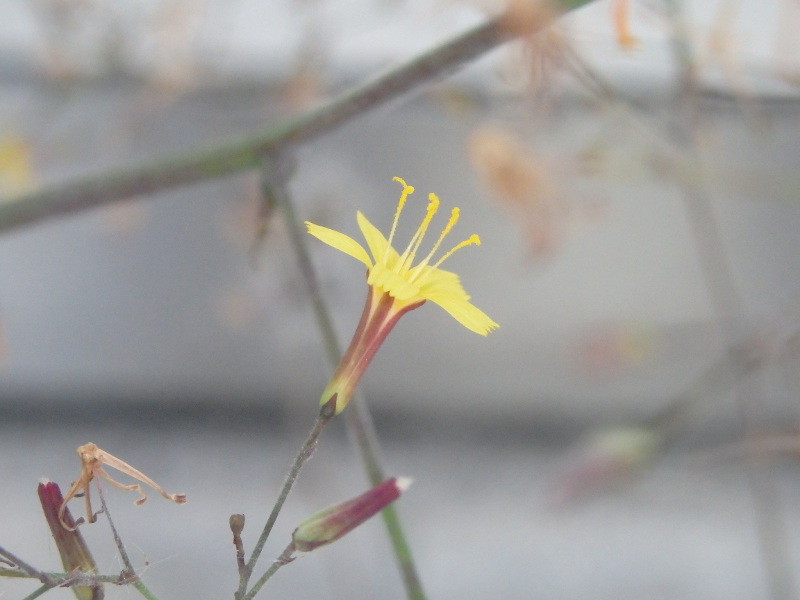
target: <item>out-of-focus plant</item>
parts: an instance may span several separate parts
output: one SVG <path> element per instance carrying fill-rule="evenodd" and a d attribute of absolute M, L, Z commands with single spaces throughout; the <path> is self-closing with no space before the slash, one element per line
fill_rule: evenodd
<path fill-rule="evenodd" d="M 323 41 L 310 26 L 294 75 L 286 85 L 290 105 L 305 112 L 255 136 L 89 178 L 47 190 L 22 193 L 34 178 L 28 143 L 16 140 L 0 148 L 0 186 L 17 196 L 0 205 L 0 229 L 5 231 L 77 210 L 249 169 L 262 171 L 264 200 L 261 226 L 280 209 L 286 218 L 288 231 L 298 242 L 297 253 L 318 314 L 325 313 L 325 295 L 319 288 L 297 232 L 303 228 L 284 186 L 284 175 L 273 170 L 293 149 L 393 98 L 436 79 L 507 40 L 521 39 L 519 51 L 529 82 L 548 89 L 552 73 L 582 65 L 562 32 L 551 28 L 563 10 L 587 5 L 588 0 L 511 0 L 494 18 L 381 76 L 350 89 L 315 109 L 305 109 L 322 96 L 320 78 Z M 376 449 L 363 445 L 372 488 L 299 522 L 287 547 L 253 583 L 261 554 L 302 467 L 315 450 L 325 426 L 337 416 L 360 415 L 363 409 L 354 394 L 373 357 L 401 316 L 429 301 L 438 305 L 469 330 L 485 336 L 499 325 L 471 302 L 457 275 L 440 267 L 455 250 L 481 242 L 475 234 L 440 254 L 440 246 L 460 217 L 455 208 L 432 247 L 420 260 L 421 243 L 439 207 L 438 195 L 429 194 L 426 214 L 405 249 L 393 247 L 398 220 L 414 189 L 397 177 L 402 189 L 392 228 L 385 236 L 359 212 L 356 218 L 367 247 L 347 235 L 306 221 L 307 233 L 365 264 L 368 295 L 363 314 L 347 350 L 333 362 L 338 365 L 323 392 L 315 423 L 295 458 L 260 535 L 248 557 L 244 540 L 245 515 L 235 514 L 229 518 L 239 576 L 236 600 L 251 600 L 279 568 L 292 562 L 296 554 L 330 545 L 379 512 L 392 515 L 392 504 L 408 486 L 405 478 L 381 477 Z M 0 576 L 35 578 L 43 584 L 29 599 L 57 586 L 71 586 L 79 600 L 101 600 L 105 584 L 132 585 L 148 600 L 156 599 L 132 567 L 110 515 L 101 479 L 120 489 L 143 492 L 139 483 L 124 484 L 112 479 L 104 469 L 110 466 L 157 490 L 164 497 L 180 505 L 186 496 L 168 493 L 145 474 L 91 443 L 78 448 L 83 470 L 63 498 L 57 484 L 41 483 L 40 499 L 64 567 L 64 573 L 50 573 L 33 567 L 9 550 L 0 546 Z M 487 126 L 476 130 L 469 142 L 470 160 L 492 194 L 509 211 L 535 252 L 551 251 L 562 237 L 574 212 L 540 154 L 525 141 L 500 128 Z M 610 428 L 588 438 L 576 470 L 563 480 L 559 498 L 568 500 L 599 484 L 626 476 L 649 464 L 668 439 L 674 412 L 640 425 Z M 106 517 L 125 571 L 115 576 L 99 574 L 90 552 L 66 503 L 83 494 L 89 524 L 101 513 Z M 80 54 L 80 39 L 49 34 L 47 50 L 53 70 L 65 78 L 95 61 L 118 61 L 127 38 L 110 27 L 104 54 L 86 57 Z M 104 18 L 105 5 L 89 2 L 38 0 L 45 27 L 81 22 Z M 409 599 L 426 597 L 401 531 L 391 516 L 386 520 Z M 619 46 L 635 52 L 637 35 L 630 29 L 630 0 L 612 0 L 610 18 Z M 179 90 L 190 83 L 194 71 L 187 55 L 180 55 L 151 81 L 169 90 Z M 187 31 L 190 5 L 175 1 L 155 21 L 164 39 L 175 39 L 175 30 Z M 710 45 L 720 60 L 726 59 L 724 28 Z M 620 352 L 645 351 L 627 338 L 615 349 Z M 89 498 L 92 484 L 100 497 L 100 511 L 94 512 Z M 582 72 L 600 92 L 608 89 L 584 68 Z M 796 449 L 793 436 L 780 447 Z M 331 338 L 329 325 L 322 324 L 323 336 Z M 57 52 L 68 45 L 76 54 Z M 683 398 L 677 398 L 678 413 L 684 407 Z"/>

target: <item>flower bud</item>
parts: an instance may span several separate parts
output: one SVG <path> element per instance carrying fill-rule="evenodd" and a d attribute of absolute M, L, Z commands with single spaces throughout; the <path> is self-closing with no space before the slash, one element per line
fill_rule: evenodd
<path fill-rule="evenodd" d="M 663 442 L 661 435 L 651 428 L 636 426 L 605 429 L 595 433 L 582 444 L 573 465 L 561 476 L 555 490 L 554 499 L 556 505 L 563 506 L 588 494 L 616 484 L 635 474 L 637 470 L 649 464 L 656 456 Z"/>
<path fill-rule="evenodd" d="M 245 515 L 241 514 L 232 514 L 229 519 L 229 525 L 232 532 L 235 538 L 239 538 L 243 530 L 245 522 Z"/>
<path fill-rule="evenodd" d="M 65 508 L 60 521 L 59 511 L 63 503 L 62 494 L 58 484 L 43 479 L 38 486 L 38 493 L 43 510 L 61 558 L 64 569 L 68 573 L 78 572 L 92 574 L 97 573 L 96 564 L 68 508 Z M 78 600 L 102 600 L 104 596 L 103 586 L 99 584 L 90 586 L 71 586 Z M 62 525 L 61 520 L 73 530 L 66 528 Z"/>
<path fill-rule="evenodd" d="M 293 533 L 293 542 L 296 550 L 302 552 L 309 552 L 319 547 L 332 543 L 373 516 L 399 497 L 401 493 L 409 487 L 411 480 L 407 478 L 391 478 L 357 497 L 337 505 L 322 510 L 301 522 Z"/>

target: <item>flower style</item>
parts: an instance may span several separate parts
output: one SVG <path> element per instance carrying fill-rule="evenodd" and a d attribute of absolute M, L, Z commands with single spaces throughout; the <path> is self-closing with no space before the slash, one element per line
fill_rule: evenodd
<path fill-rule="evenodd" d="M 383 341 L 401 316 L 429 300 L 441 307 L 469 330 L 485 336 L 499 325 L 468 301 L 470 297 L 463 288 L 457 275 L 439 268 L 442 263 L 461 247 L 481 244 L 476 234 L 458 244 L 431 265 L 431 260 L 445 238 L 459 218 L 459 208 L 453 209 L 449 220 L 430 252 L 417 265 L 413 264 L 428 227 L 440 204 L 438 197 L 431 192 L 425 217 L 403 253 L 396 251 L 392 243 L 401 211 L 414 188 L 398 177 L 394 177 L 403 187 L 388 239 L 359 211 L 356 219 L 370 252 L 348 235 L 306 221 L 309 234 L 362 262 L 367 268 L 368 297 L 361 319 L 350 345 L 321 397 L 322 415 L 333 416 L 339 414 L 346 406 L 358 382 Z"/>

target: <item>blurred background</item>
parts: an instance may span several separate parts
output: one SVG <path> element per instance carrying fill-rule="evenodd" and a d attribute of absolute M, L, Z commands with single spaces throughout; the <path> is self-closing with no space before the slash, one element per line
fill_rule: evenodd
<path fill-rule="evenodd" d="M 799 4 L 794 0 L 597 0 L 534 37 L 499 48 L 445 80 L 353 120 L 296 151 L 291 190 L 301 217 L 358 237 L 357 209 L 384 231 L 391 225 L 402 177 L 417 190 L 404 212 L 400 238 L 418 224 L 429 191 L 463 212 L 452 243 L 479 232 L 482 243 L 449 259 L 475 304 L 501 325 L 486 339 L 466 331 L 433 304 L 406 315 L 381 349 L 361 385 L 374 414 L 388 470 L 416 481 L 397 505 L 430 598 L 800 599 L 800 483 L 797 391 L 800 342 L 800 219 Z M 155 497 L 140 508 L 123 492 L 109 491 L 111 510 L 133 560 L 158 598 L 231 597 L 238 578 L 227 522 L 230 513 L 246 513 L 245 547 L 251 549 L 288 466 L 313 421 L 328 372 L 310 301 L 280 214 L 264 215 L 257 173 L 251 172 L 127 200 L 0 235 L 0 545 L 42 570 L 59 570 L 59 560 L 34 492 L 41 476 L 67 487 L 80 473 L 75 448 L 91 440 L 190 500 L 180 508 Z M 0 3 L 0 199 L 262 131 L 487 19 L 501 5 L 423 0 L 31 0 Z M 405 597 L 379 520 L 285 568 L 268 584 L 271 597 Z M 278 523 L 266 560 L 281 552 L 298 519 L 366 489 L 359 458 L 338 420 L 328 430 Z M 351 337 L 366 296 L 361 264 L 309 238 L 309 246 L 342 341 Z M 82 527 L 104 574 L 121 570 L 106 524 Z M 0 599 L 24 598 L 37 584 L 0 578 Z M 131 589 L 108 587 L 106 597 L 130 597 Z M 51 598 L 72 598 L 61 588 Z"/>

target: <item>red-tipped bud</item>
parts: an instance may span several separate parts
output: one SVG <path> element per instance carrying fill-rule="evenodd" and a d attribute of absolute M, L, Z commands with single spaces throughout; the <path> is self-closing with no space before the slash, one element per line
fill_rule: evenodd
<path fill-rule="evenodd" d="M 60 519 L 73 530 L 66 529 L 59 518 L 59 511 L 63 503 L 63 498 L 59 486 L 55 483 L 43 479 L 38 486 L 38 493 L 43 510 L 61 558 L 64 569 L 68 573 L 78 572 L 91 574 L 97 573 L 96 564 L 68 508 L 65 509 Z M 104 596 L 103 586 L 99 584 L 91 586 L 71 586 L 78 600 L 102 600 Z"/>
<path fill-rule="evenodd" d="M 401 493 L 409 487 L 411 480 L 407 478 L 391 478 L 357 497 L 337 505 L 323 510 L 302 521 L 293 533 L 293 542 L 296 550 L 302 552 L 309 552 L 319 547 L 332 543 L 366 521 L 399 497 Z"/>

